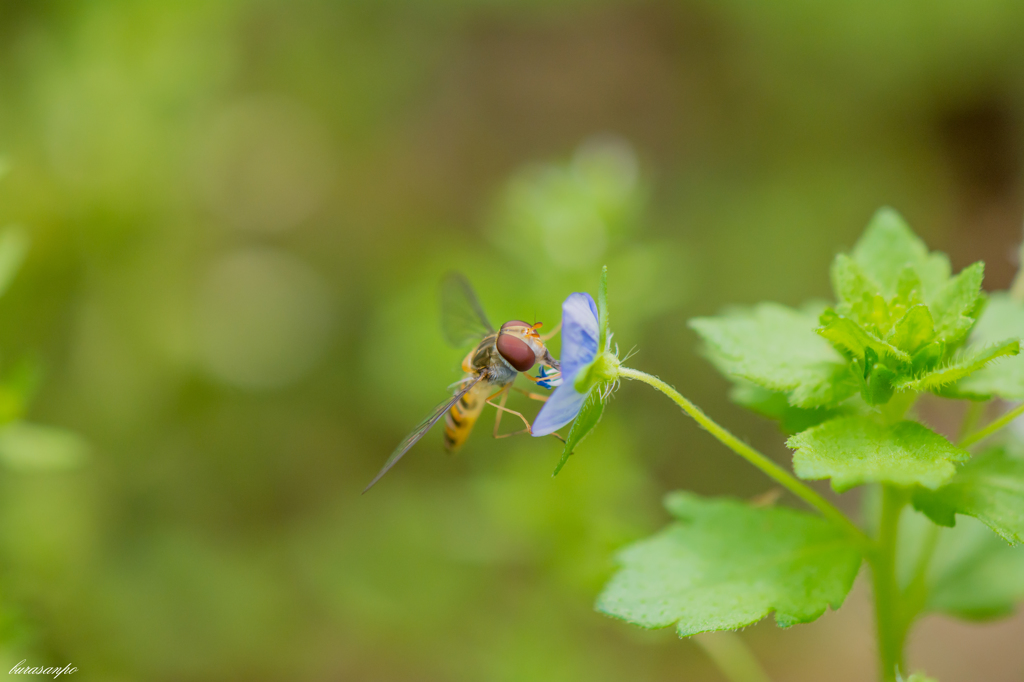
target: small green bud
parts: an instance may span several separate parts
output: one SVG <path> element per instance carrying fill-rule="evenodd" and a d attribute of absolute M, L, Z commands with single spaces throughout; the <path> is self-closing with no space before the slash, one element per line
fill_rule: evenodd
<path fill-rule="evenodd" d="M 862 396 L 867 403 L 873 405 L 881 405 L 887 403 L 892 397 L 894 392 L 894 388 L 892 384 L 895 374 L 891 369 L 881 364 L 876 364 L 871 370 L 869 375 L 862 390 Z"/>

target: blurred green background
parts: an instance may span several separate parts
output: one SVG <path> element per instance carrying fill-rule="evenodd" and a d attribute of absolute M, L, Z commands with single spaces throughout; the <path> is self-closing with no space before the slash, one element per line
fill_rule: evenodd
<path fill-rule="evenodd" d="M 627 385 L 616 396 L 601 425 L 555 480 L 549 477 L 561 451 L 554 439 L 492 440 L 489 412 L 459 456 L 443 455 L 440 433 L 431 433 L 368 496 L 358 495 L 392 449 L 456 379 L 463 352 L 445 347 L 437 326 L 436 284 L 447 269 L 460 268 L 473 280 L 494 322 L 518 318 L 557 322 L 561 300 L 573 290 L 595 291 L 601 264 L 609 264 L 612 324 L 622 351 L 636 348 L 632 366 L 658 373 L 747 440 L 784 462 L 788 455 L 774 426 L 729 404 L 726 384 L 700 357 L 685 320 L 730 304 L 829 296 L 827 266 L 833 254 L 851 245 L 877 206 L 892 205 L 958 268 L 984 258 L 989 289 L 1005 288 L 1014 275 L 1024 207 L 1024 4 L 1010 0 L 821 3 L 400 0 L 107 2 L 7 0 L 0 7 L 0 223 L 24 225 L 32 245 L 23 269 L 0 302 L 0 375 L 28 361 L 42 370 L 29 419 L 77 431 L 91 446 L 87 464 L 65 471 L 0 471 L 0 665 L 73 663 L 87 680 L 360 680 L 486 681 L 722 680 L 697 647 L 666 632 L 643 633 L 592 612 L 592 599 L 611 569 L 613 550 L 663 524 L 660 496 L 671 488 L 752 496 L 769 484 L 650 392 Z M 841 612 L 785 632 L 765 623 L 743 634 L 778 681 L 863 680 L 874 672 L 867 592 L 858 586 Z M 947 682 L 1022 680 L 1024 619 L 969 626 L 931 617 L 912 635 L 911 660 Z"/>

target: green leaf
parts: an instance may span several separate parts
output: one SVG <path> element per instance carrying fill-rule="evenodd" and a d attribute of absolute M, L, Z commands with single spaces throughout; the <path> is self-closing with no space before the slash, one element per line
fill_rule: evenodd
<path fill-rule="evenodd" d="M 6 291 L 21 265 L 28 251 L 29 239 L 24 229 L 18 226 L 9 226 L 0 233 L 0 296 Z"/>
<path fill-rule="evenodd" d="M 882 208 L 873 217 L 852 253 L 853 259 L 868 277 L 882 287 L 883 291 L 888 298 L 899 294 L 901 278 L 906 278 L 904 272 L 908 266 L 915 272 L 922 288 L 922 297 L 928 300 L 932 292 L 937 292 L 946 282 L 950 274 L 948 258 L 939 253 L 930 254 L 924 242 L 916 236 L 898 213 L 890 208 Z"/>
<path fill-rule="evenodd" d="M 791 437 L 786 444 L 795 451 L 793 460 L 795 473 L 801 478 L 813 480 L 830 478 L 834 489 L 840 492 L 868 482 L 879 482 L 902 486 L 919 485 L 933 489 L 949 481 L 956 472 L 954 462 L 969 459 L 969 452 L 952 444 L 940 435 L 915 422 L 902 421 L 892 425 L 884 425 L 867 415 L 837 418 Z"/>
<path fill-rule="evenodd" d="M 953 393 L 976 398 L 985 398 L 996 396 L 1012 400 L 1024 400 L 1024 355 L 1003 360 L 997 365 L 981 369 L 955 385 Z M 971 347 L 995 343 L 1008 338 L 1024 338 L 1024 303 L 1014 299 L 1003 291 L 991 295 L 971 336 Z"/>
<path fill-rule="evenodd" d="M 964 339 L 975 323 L 980 312 L 984 298 L 981 289 L 984 272 L 984 263 L 978 262 L 966 268 L 950 281 L 928 305 L 934 319 L 936 337 L 950 346 L 954 346 Z"/>
<path fill-rule="evenodd" d="M 830 310 L 826 310 L 819 319 L 822 326 L 817 329 L 818 334 L 828 340 L 836 349 L 852 358 L 864 358 L 867 349 L 871 349 L 879 358 L 894 361 L 897 365 L 910 366 L 911 358 L 909 354 L 884 341 L 866 330 L 853 320 L 838 314 Z"/>
<path fill-rule="evenodd" d="M 850 257 L 842 255 L 836 257 L 832 267 L 832 282 L 839 301 L 837 309 L 842 318 L 850 320 L 850 324 L 837 322 L 834 329 L 826 329 L 825 334 L 843 352 L 861 357 L 863 346 L 871 346 L 880 357 L 894 357 L 906 364 L 907 358 L 878 345 L 887 342 L 911 356 L 934 341 L 945 345 L 934 348 L 925 359 L 933 362 L 945 349 L 957 346 L 971 329 L 981 309 L 984 298 L 981 292 L 984 266 L 978 262 L 951 279 L 948 257 L 938 253 L 929 253 L 925 245 L 892 209 L 882 209 L 875 215 Z M 926 363 L 919 363 L 915 370 L 927 369 Z M 849 324 L 860 325 L 862 335 Z M 926 303 L 929 316 L 919 306 Z M 894 329 L 902 317 L 902 329 Z"/>
<path fill-rule="evenodd" d="M 838 609 L 850 589 L 863 557 L 849 535 L 820 517 L 784 508 L 755 508 L 732 499 L 708 499 L 677 491 L 667 498 L 666 507 L 680 520 L 654 536 L 626 548 L 617 557 L 622 566 L 600 594 L 597 610 L 645 628 L 659 628 L 675 624 L 680 637 L 704 632 L 742 628 L 761 620 L 774 610 L 776 621 L 783 627 L 816 619 L 830 606 Z"/>
<path fill-rule="evenodd" d="M 829 344 L 814 333 L 816 319 L 813 315 L 772 303 L 762 303 L 752 308 L 735 310 L 718 317 L 692 319 L 689 324 L 705 340 L 707 354 L 718 369 L 731 378 L 743 380 L 773 391 L 788 393 L 791 404 L 801 407 L 814 407 L 838 403 L 856 392 L 857 385 L 844 360 Z"/>
<path fill-rule="evenodd" d="M 1020 343 L 1017 339 L 983 347 L 973 346 L 943 366 L 925 373 L 915 378 L 908 378 L 896 381 L 895 386 L 898 390 L 929 391 L 936 391 L 974 373 L 998 358 L 1018 355 L 1020 351 Z"/>
<path fill-rule="evenodd" d="M 881 292 L 880 286 L 868 278 L 858 264 L 851 258 L 844 254 L 839 254 L 833 261 L 830 272 L 834 292 L 840 304 L 840 312 L 847 314 L 852 314 L 867 302 L 873 301 Z"/>
<path fill-rule="evenodd" d="M 743 382 L 734 386 L 730 392 L 731 400 L 761 415 L 777 421 L 783 433 L 794 434 L 850 411 L 851 407 L 831 408 L 824 407 L 812 408 L 800 408 L 789 404 L 788 396 L 784 393 L 771 391 L 755 385 Z"/>
<path fill-rule="evenodd" d="M 48 471 L 72 469 L 82 464 L 88 453 L 88 446 L 80 436 L 65 429 L 22 422 L 14 422 L 0 429 L 0 460 L 11 469 L 22 471 Z"/>
<path fill-rule="evenodd" d="M 984 523 L 1010 544 L 1024 544 L 1024 460 L 1009 456 L 1003 449 L 996 448 L 966 463 L 949 483 L 936 490 L 916 490 L 913 497 L 913 505 L 939 525 L 952 527 L 955 523 L 955 513 L 975 517 Z"/>
<path fill-rule="evenodd" d="M 825 406 L 834 406 L 856 393 L 857 387 L 855 380 L 848 366 L 843 364 L 825 364 L 814 367 L 808 367 L 808 373 L 805 380 L 793 389 L 789 396 L 789 400 L 794 406 L 809 409 Z"/>
<path fill-rule="evenodd" d="M 573 422 L 566 440 L 561 458 L 551 476 L 556 476 L 560 471 L 576 448 L 598 423 L 603 415 L 604 403 L 602 396 L 601 386 L 597 386 L 589 392 L 579 413 Z"/>
<path fill-rule="evenodd" d="M 905 682 L 937 682 L 937 680 L 922 673 L 913 673 L 910 677 L 906 678 Z"/>
<path fill-rule="evenodd" d="M 934 554 L 928 576 L 929 591 L 926 606 L 926 610 L 941 612 L 960 618 L 978 620 L 1002 617 L 1012 614 L 1016 603 L 1024 599 L 1024 548 L 1007 545 L 976 519 L 963 518 L 955 528 L 943 530 Z"/>
<path fill-rule="evenodd" d="M 888 340 L 890 344 L 895 346 L 912 356 L 933 340 L 935 336 L 933 320 L 929 309 L 923 304 L 911 306 L 894 327 L 892 335 Z"/>

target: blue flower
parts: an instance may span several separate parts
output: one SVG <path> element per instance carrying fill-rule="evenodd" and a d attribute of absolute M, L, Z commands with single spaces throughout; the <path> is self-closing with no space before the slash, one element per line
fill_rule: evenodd
<path fill-rule="evenodd" d="M 598 353 L 599 341 L 599 330 L 598 309 L 591 295 L 586 293 L 572 293 L 563 304 L 562 329 L 561 382 L 541 409 L 532 426 L 532 436 L 547 436 L 574 420 L 580 411 L 590 390 L 580 391 L 576 385 L 579 372 L 593 363 Z"/>

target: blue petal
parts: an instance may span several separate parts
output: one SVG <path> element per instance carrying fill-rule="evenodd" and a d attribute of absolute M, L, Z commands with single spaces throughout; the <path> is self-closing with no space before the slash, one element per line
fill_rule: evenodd
<path fill-rule="evenodd" d="M 532 426 L 532 435 L 537 437 L 549 435 L 574 420 L 582 407 L 586 396 L 576 391 L 572 382 L 568 380 L 556 389 L 542 407 Z"/>
<path fill-rule="evenodd" d="M 582 408 L 586 396 L 575 390 L 574 379 L 580 369 L 593 361 L 597 353 L 599 330 L 596 304 L 591 296 L 585 293 L 573 293 L 563 302 L 561 368 L 562 384 L 558 386 L 541 409 L 532 426 L 532 435 L 546 436 L 574 420 Z"/>
<path fill-rule="evenodd" d="M 573 293 L 563 302 L 561 368 L 564 383 L 571 383 L 580 369 L 594 360 L 597 353 L 599 330 L 596 304 L 588 293 Z"/>

